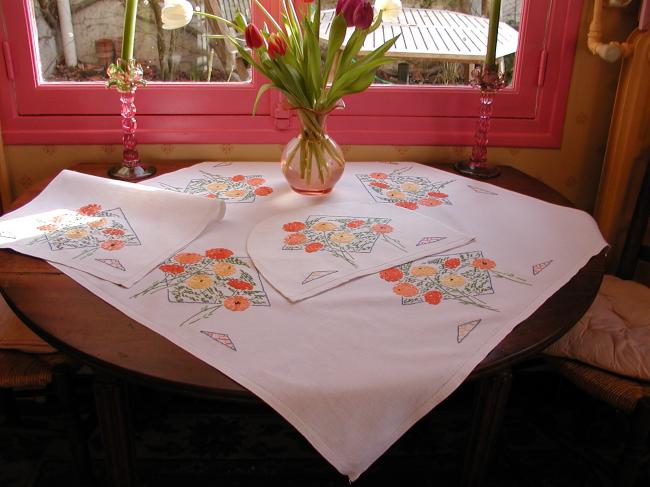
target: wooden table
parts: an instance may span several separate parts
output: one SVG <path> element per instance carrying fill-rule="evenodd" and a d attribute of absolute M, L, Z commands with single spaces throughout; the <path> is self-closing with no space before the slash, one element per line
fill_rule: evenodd
<path fill-rule="evenodd" d="M 116 487 L 137 485 L 135 470 L 133 444 L 131 440 L 124 385 L 126 381 L 175 392 L 229 400 L 256 400 L 252 394 L 223 374 L 149 329 L 126 316 L 44 261 L 9 250 L 0 251 L 0 291 L 15 312 L 38 334 L 54 346 L 87 364 L 96 372 L 95 396 L 100 426 L 105 447 L 110 485 Z M 473 371 L 468 380 L 480 379 L 474 415 L 461 483 L 465 486 L 480 485 L 485 476 L 494 440 L 502 418 L 510 387 L 512 365 L 539 352 L 566 332 L 587 310 L 598 290 L 604 270 L 604 251 L 592 259 L 580 272 L 527 319 L 516 327 Z M 545 185 L 513 168 L 503 167 L 501 175 L 491 183 L 557 204 L 569 205 L 566 199 Z M 108 164 L 82 164 L 71 169 L 102 176 L 107 174 Z M 13 205 L 14 209 L 31 200 L 49 181 L 44 181 L 23 194 Z M 158 175 L 188 165 L 179 162 L 157 163 Z M 435 166 L 441 169 L 452 171 L 446 166 Z"/>

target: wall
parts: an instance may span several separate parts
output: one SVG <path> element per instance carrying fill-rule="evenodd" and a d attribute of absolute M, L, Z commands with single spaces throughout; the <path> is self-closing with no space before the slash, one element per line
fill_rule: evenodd
<path fill-rule="evenodd" d="M 558 149 L 525 149 L 489 148 L 489 159 L 494 162 L 513 166 L 545 182 L 571 200 L 577 207 L 589 211 L 593 209 L 607 138 L 610 118 L 618 79 L 619 65 L 606 63 L 588 52 L 586 45 L 586 33 L 591 17 L 593 2 L 586 0 L 583 12 L 566 117 L 562 147 Z M 8 171 L 13 195 L 17 195 L 33 182 L 80 162 L 110 161 L 119 162 L 121 155 L 120 145 L 98 146 L 53 146 L 5 146 Z M 279 160 L 281 145 L 179 145 L 139 145 L 142 160 L 151 161 L 169 159 L 188 160 Z M 344 151 L 348 160 L 409 160 L 419 162 L 452 162 L 469 156 L 470 147 L 345 146 Z M 604 40 L 624 40 L 636 25 L 636 10 L 606 9 L 604 16 Z"/>

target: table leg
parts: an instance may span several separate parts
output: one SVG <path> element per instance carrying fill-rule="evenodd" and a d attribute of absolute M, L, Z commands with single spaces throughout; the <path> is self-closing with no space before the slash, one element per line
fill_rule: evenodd
<path fill-rule="evenodd" d="M 461 481 L 461 487 L 479 487 L 484 483 L 494 444 L 504 415 L 512 379 L 512 370 L 508 368 L 491 376 L 481 379 L 478 385 L 478 392 L 475 401 L 472 424 L 467 446 Z"/>
<path fill-rule="evenodd" d="M 107 474 L 110 487 L 133 487 L 137 485 L 135 466 L 134 444 L 131 433 L 130 413 L 126 388 L 123 382 L 101 375 L 94 380 L 94 394 L 99 424 L 103 442 L 106 460 Z"/>

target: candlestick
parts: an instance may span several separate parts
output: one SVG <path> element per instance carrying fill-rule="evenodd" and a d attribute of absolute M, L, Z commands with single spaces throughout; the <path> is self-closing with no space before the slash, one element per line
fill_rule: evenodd
<path fill-rule="evenodd" d="M 485 64 L 489 69 L 493 69 L 496 63 L 496 52 L 498 31 L 500 15 L 501 0 L 492 0 L 490 7 L 489 29 L 488 31 L 487 48 Z"/>
<path fill-rule="evenodd" d="M 133 53 L 136 21 L 138 0 L 126 0 L 124 23 L 122 43 L 121 59 L 125 62 L 133 58 Z"/>

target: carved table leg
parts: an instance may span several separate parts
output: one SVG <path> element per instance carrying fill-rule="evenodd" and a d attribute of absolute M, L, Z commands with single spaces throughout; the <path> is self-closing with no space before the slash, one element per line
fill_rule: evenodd
<path fill-rule="evenodd" d="M 94 394 L 99 424 L 105 452 L 108 479 L 110 487 L 133 487 L 137 485 L 135 466 L 134 443 L 131 435 L 130 412 L 126 390 L 126 386 L 123 382 L 99 375 L 94 382 Z"/>
<path fill-rule="evenodd" d="M 475 402 L 471 430 L 469 436 L 461 480 L 461 487 L 479 487 L 484 483 L 494 444 L 504 415 L 511 384 L 512 376 L 512 369 L 508 368 L 491 376 L 481 379 L 479 385 Z"/>

